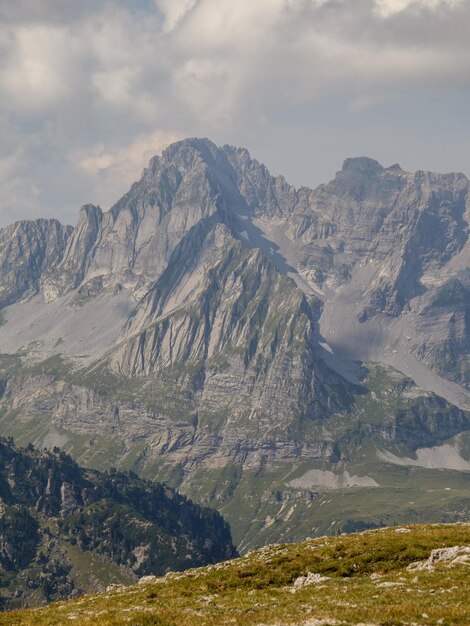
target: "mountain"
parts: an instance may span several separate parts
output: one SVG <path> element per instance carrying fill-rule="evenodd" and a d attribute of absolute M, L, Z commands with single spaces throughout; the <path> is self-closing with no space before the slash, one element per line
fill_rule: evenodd
<path fill-rule="evenodd" d="M 291 187 L 282 176 L 274 177 L 244 149 L 220 147 L 205 139 L 189 139 L 172 145 L 152 159 L 138 182 L 107 213 L 92 205 L 83 206 L 75 229 L 51 220 L 18 223 L 0 232 L 1 319 L 0 336 L 0 432 L 26 445 L 30 440 L 38 447 L 60 446 L 86 467 L 132 470 L 147 478 L 162 480 L 201 503 L 218 508 L 229 521 L 241 551 L 264 543 L 414 520 L 453 521 L 469 517 L 470 393 L 468 374 L 469 182 L 462 174 L 407 173 L 397 165 L 385 168 L 369 158 L 347 159 L 333 181 L 314 189 Z"/>
<path fill-rule="evenodd" d="M 2 608 L 27 606 L 104 589 L 110 584 L 128 583 L 142 575 L 157 574 L 218 562 L 236 555 L 231 539 L 229 527 L 216 511 L 201 508 L 166 486 L 141 480 L 135 474 L 118 472 L 114 469 L 106 473 L 81 469 L 68 455 L 55 448 L 53 452 L 17 448 L 11 440 L 0 440 L 0 578 Z"/>
<path fill-rule="evenodd" d="M 276 624 L 280 626 L 314 626 L 366 624 L 372 626 L 386 624 L 397 626 L 416 624 L 467 626 L 470 608 L 468 595 L 470 551 L 470 529 L 468 524 L 407 526 L 306 541 L 302 543 L 267 546 L 242 558 L 178 574 L 170 573 L 163 578 L 149 577 L 140 580 L 138 585 L 117 587 L 107 592 L 38 609 L 0 614 L 0 625 L 66 624 L 73 620 L 84 626 L 91 626 L 97 622 L 112 626 L 129 622 L 136 626 L 209 626 L 216 621 L 222 624 L 236 623 L 251 626 L 262 624 Z"/>

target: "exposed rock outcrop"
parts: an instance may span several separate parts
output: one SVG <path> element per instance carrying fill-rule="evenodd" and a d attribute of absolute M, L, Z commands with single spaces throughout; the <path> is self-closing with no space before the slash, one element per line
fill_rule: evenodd
<path fill-rule="evenodd" d="M 166 480 L 205 501 L 225 506 L 237 491 L 248 509 L 251 505 L 242 488 L 249 472 L 276 473 L 282 489 L 249 487 L 257 513 L 269 502 L 262 529 L 275 528 L 279 518 L 288 527 L 291 508 L 286 508 L 296 476 L 287 477 L 291 467 L 299 477 L 311 471 L 357 476 L 356 469 L 346 464 L 368 455 L 372 459 L 411 458 L 417 449 L 437 446 L 470 428 L 469 361 L 469 181 L 461 174 L 408 173 L 396 165 L 387 168 L 369 158 L 348 159 L 332 181 L 313 190 L 293 187 L 251 157 L 246 149 L 219 147 L 206 139 L 189 139 L 172 145 L 150 161 L 141 178 L 108 212 L 90 204 L 82 208 L 75 229 L 51 220 L 19 223 L 0 232 L 0 354 L 0 423 L 4 433 L 32 439 L 37 445 L 65 445 L 84 462 L 100 467 L 116 463 Z M 65 515 L 74 505 L 73 494 L 64 484 L 61 505 Z M 303 507 L 316 497 L 314 491 L 291 497 L 305 500 Z M 371 474 L 368 485 L 380 485 L 380 480 Z M 390 454 L 377 457 L 377 448 Z M 358 476 L 370 476 L 368 467 Z M 460 503 L 452 515 L 461 515 Z"/>
<path fill-rule="evenodd" d="M 470 565 L 470 547 L 464 546 L 452 546 L 454 547 L 442 548 L 432 550 L 430 557 L 426 560 L 412 563 L 407 567 L 407 571 L 418 571 L 427 570 L 431 571 L 442 565 L 449 567 L 463 564 Z"/>

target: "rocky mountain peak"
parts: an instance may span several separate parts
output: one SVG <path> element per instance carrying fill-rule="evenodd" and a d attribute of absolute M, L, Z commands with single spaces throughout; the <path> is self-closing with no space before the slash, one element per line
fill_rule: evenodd
<path fill-rule="evenodd" d="M 230 167 L 223 150 L 206 138 L 189 138 L 174 143 L 164 149 L 161 155 L 156 155 L 150 160 L 149 165 L 144 171 L 141 182 L 156 185 L 161 184 L 163 173 L 171 171 L 176 174 L 180 182 L 184 179 L 193 178 L 197 176 L 208 177 L 217 187 L 217 181 L 221 182 Z M 138 187 L 140 183 L 133 185 Z"/>
<path fill-rule="evenodd" d="M 159 477 L 220 506 L 226 501 L 235 521 L 234 493 L 252 468 L 265 474 L 259 493 L 248 492 L 263 533 L 279 533 L 260 502 L 271 491 L 274 466 L 296 467 L 293 484 L 313 484 L 372 485 L 382 480 L 381 476 L 361 478 L 345 468 L 365 437 L 394 457 L 400 452 L 389 445 L 407 444 L 407 458 L 418 461 L 417 447 L 439 445 L 469 428 L 470 378 L 468 359 L 470 341 L 469 182 L 462 174 L 406 173 L 397 164 L 386 168 L 366 156 L 348 160 L 332 181 L 315 189 L 295 189 L 281 176 L 274 176 L 244 148 L 218 147 L 208 140 L 192 138 L 174 144 L 152 159 L 141 177 L 107 213 L 92 204 L 82 208 L 75 230 L 50 221 L 23 222 L 0 232 L 0 299 L 5 323 L 1 338 L 0 419 L 7 434 L 29 436 L 29 420 L 41 425 L 30 429 L 37 444 L 63 440 L 87 462 L 118 462 Z M 269 511 L 290 511 L 283 483 L 272 499 Z M 255 528 L 247 516 L 242 487 L 238 538 Z M 468 463 L 454 448 L 444 465 L 465 469 Z M 283 528 L 296 525 L 288 513 Z M 372 449 L 373 465 L 382 459 Z"/>
<path fill-rule="evenodd" d="M 380 173 L 384 169 L 382 165 L 377 161 L 371 158 L 367 157 L 354 157 L 352 158 L 346 158 L 343 164 L 341 172 L 352 172 L 364 174 L 368 175 Z"/>
<path fill-rule="evenodd" d="M 0 231 L 0 272 L 2 276 L 0 291 L 0 307 L 8 305 L 18 300 L 31 297 L 39 291 L 46 278 L 53 274 L 55 269 L 60 263 L 73 230 L 71 226 L 65 226 L 55 219 L 39 219 L 32 221 L 20 221 Z"/>
<path fill-rule="evenodd" d="M 81 223 L 87 221 L 101 221 L 103 217 L 103 212 L 101 207 L 89 203 L 82 206 L 79 212 L 77 227 Z"/>
<path fill-rule="evenodd" d="M 207 138 L 187 138 L 172 144 L 163 150 L 161 159 L 163 163 L 172 163 L 177 166 L 184 166 L 187 170 L 198 164 L 201 160 L 211 165 L 219 159 L 222 152 L 220 148 Z"/>

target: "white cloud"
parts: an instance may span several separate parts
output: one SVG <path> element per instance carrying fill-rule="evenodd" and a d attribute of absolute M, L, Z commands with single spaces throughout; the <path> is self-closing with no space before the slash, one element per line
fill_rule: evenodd
<path fill-rule="evenodd" d="M 104 206 L 109 206 L 119 198 L 139 176 L 151 157 L 160 153 L 168 145 L 184 137 L 176 132 L 155 130 L 137 138 L 128 145 L 112 151 L 107 150 L 105 144 L 97 144 L 84 151 L 79 151 L 69 155 L 69 160 L 85 173 L 90 180 L 97 196 L 95 202 L 99 202 Z"/>
<path fill-rule="evenodd" d="M 71 156 L 88 175 L 97 176 L 112 168 L 127 178 L 138 175 L 147 164 L 150 158 L 159 153 L 168 145 L 183 138 L 178 133 L 157 130 L 139 137 L 129 145 L 112 152 L 107 152 L 104 145 L 100 144 L 92 147 L 88 154 L 79 153 Z M 133 181 L 131 177 L 129 183 Z"/>
<path fill-rule="evenodd" d="M 164 32 L 171 32 L 178 23 L 196 4 L 197 0 L 155 0 L 155 4 L 164 17 Z"/>
<path fill-rule="evenodd" d="M 111 104 L 120 106 L 124 105 L 128 105 L 132 97 L 132 82 L 135 77 L 135 73 L 132 68 L 126 67 L 110 69 L 95 72 L 92 77 L 92 83 L 103 101 Z"/>
<path fill-rule="evenodd" d="M 153 0 L 155 9 L 143 9 L 144 4 L 101 0 L 64 4 L 62 0 L 18 0 L 14 3 L 0 3 L 0 161 L 5 172 L 12 153 L 19 159 L 16 169 L 3 174 L 4 189 L 11 189 L 11 205 L 40 206 L 60 213 L 67 197 L 73 202 L 96 201 L 111 203 L 122 188 L 123 181 L 130 182 L 160 145 L 183 135 L 209 135 L 215 137 L 265 137 L 283 131 L 288 137 L 290 128 L 298 124 L 298 111 L 327 101 L 356 116 L 390 102 L 406 102 L 406 95 L 421 87 L 449 92 L 470 88 L 470 1 L 464 0 L 235 0 Z M 5 192 L 0 196 L 0 212 L 9 210 Z M 21 181 L 30 201 L 20 194 Z"/>
<path fill-rule="evenodd" d="M 459 33 L 454 10 L 462 4 L 457 0 L 377 0 L 376 4 L 366 0 L 348 1 L 329 0 L 311 1 L 260 0 L 256 2 L 245 0 L 200 0 L 168 37 L 166 54 L 170 61 L 173 92 L 176 98 L 199 119 L 206 120 L 210 114 L 213 124 L 223 125 L 241 115 L 261 118 L 275 101 L 297 105 L 335 94 L 349 98 L 351 104 L 358 101 L 381 102 L 387 99 L 387 92 L 395 94 L 402 90 L 441 81 L 468 84 L 470 73 L 470 44 L 464 33 Z M 392 26 L 383 17 L 400 12 L 401 22 Z M 416 7 L 442 10 L 432 15 L 416 13 Z"/>
<path fill-rule="evenodd" d="M 21 164 L 25 157 L 24 152 L 21 148 L 17 148 L 15 151 L 0 159 L 0 204 L 3 208 L 4 216 L 4 223 L 11 222 L 30 216 L 41 217 L 40 190 L 37 185 L 21 172 Z"/>
<path fill-rule="evenodd" d="M 18 106 L 29 109 L 37 107 L 44 107 L 65 97 L 70 91 L 68 68 L 73 64 L 75 55 L 66 31 L 62 28 L 40 25 L 32 25 L 20 27 L 4 38 L 4 49 L 8 48 L 7 59 L 0 73 L 0 79 L 4 92 L 14 103 L 14 107 Z"/>
<path fill-rule="evenodd" d="M 441 8 L 451 7 L 453 5 L 457 5 L 465 0 L 376 0 L 376 7 L 378 12 L 381 16 L 386 18 L 411 8 L 415 8 L 435 10 Z"/>

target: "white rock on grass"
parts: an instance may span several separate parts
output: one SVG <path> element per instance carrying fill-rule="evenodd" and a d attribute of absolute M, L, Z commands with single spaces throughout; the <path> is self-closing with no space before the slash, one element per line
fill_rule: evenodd
<path fill-rule="evenodd" d="M 139 585 L 145 585 L 154 583 L 159 582 L 163 582 L 163 579 L 154 575 L 148 575 L 141 577 L 138 582 Z"/>
<path fill-rule="evenodd" d="M 452 566 L 460 564 L 470 564 L 470 547 L 460 546 L 454 546 L 447 548 L 441 548 L 432 550 L 430 557 L 425 561 L 420 561 L 412 563 L 407 567 L 407 571 L 434 570 L 437 563 L 438 564 L 444 564 L 448 566 Z"/>
<path fill-rule="evenodd" d="M 109 592 L 121 590 L 126 588 L 126 586 L 122 584 L 116 583 L 112 583 L 106 587 L 106 592 Z"/>
<path fill-rule="evenodd" d="M 318 573 L 313 573 L 309 572 L 306 576 L 302 576 L 297 578 L 294 582 L 293 587 L 294 590 L 298 590 L 307 586 L 321 583 L 331 579 L 330 577 L 324 576 Z"/>

